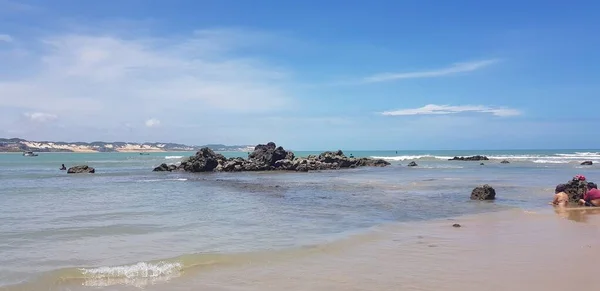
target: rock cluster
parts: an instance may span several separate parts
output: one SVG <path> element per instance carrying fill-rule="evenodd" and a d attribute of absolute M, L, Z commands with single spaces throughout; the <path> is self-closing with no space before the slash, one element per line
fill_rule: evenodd
<path fill-rule="evenodd" d="M 177 170 L 189 172 L 230 172 L 253 171 L 266 171 L 279 170 L 304 172 L 318 170 L 332 170 L 344 168 L 352 168 L 366 166 L 372 166 L 381 167 L 391 165 L 387 161 L 380 159 L 362 158 L 346 157 L 341 150 L 333 152 L 330 151 L 324 152 L 319 155 L 312 155 L 305 158 L 301 158 L 295 157 L 294 153 L 286 150 L 272 142 L 265 144 L 260 144 L 256 146 L 253 152 L 248 155 L 248 159 L 240 158 L 226 158 L 222 155 L 215 152 L 208 148 L 202 148 L 195 155 L 183 160 L 179 166 L 162 164 L 153 171 L 173 171 Z"/>
<path fill-rule="evenodd" d="M 406 166 L 411 167 L 415 167 L 419 165 L 415 162 L 413 161 L 411 162 Z"/>
<path fill-rule="evenodd" d="M 565 184 L 566 188 L 564 192 L 569 196 L 569 201 L 572 202 L 578 202 L 581 198 L 582 200 L 587 190 L 587 186 L 586 188 L 588 182 L 584 179 L 579 179 L 576 177 L 570 181 L 566 183 Z"/>
<path fill-rule="evenodd" d="M 508 164 L 511 163 L 507 160 L 503 160 L 502 159 L 501 164 Z"/>
<path fill-rule="evenodd" d="M 593 161 L 585 161 L 580 164 L 582 165 L 593 165 Z"/>
<path fill-rule="evenodd" d="M 453 161 L 476 161 L 489 160 L 488 157 L 479 155 L 475 155 L 477 156 L 464 157 L 460 157 L 456 156 L 448 160 Z"/>
<path fill-rule="evenodd" d="M 80 165 L 78 166 L 70 167 L 67 171 L 68 174 L 90 173 L 95 173 L 95 169 L 86 165 Z"/>
<path fill-rule="evenodd" d="M 480 186 L 473 189 L 471 195 L 470 199 L 473 200 L 494 200 L 496 194 L 495 189 L 490 186 L 486 184 L 487 185 Z"/>

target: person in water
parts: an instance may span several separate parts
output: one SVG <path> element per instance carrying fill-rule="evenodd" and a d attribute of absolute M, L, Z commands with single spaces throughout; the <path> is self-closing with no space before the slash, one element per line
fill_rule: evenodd
<path fill-rule="evenodd" d="M 591 182 L 587 183 L 587 191 L 585 194 L 583 199 L 580 199 L 579 204 L 586 206 L 595 207 L 600 206 L 600 190 L 597 189 L 597 185 L 594 183 Z"/>
<path fill-rule="evenodd" d="M 557 206 L 564 207 L 568 206 L 569 196 L 564 192 L 566 189 L 566 185 L 564 184 L 558 184 L 555 189 L 555 193 L 553 201 L 550 203 L 554 206 Z"/>
<path fill-rule="evenodd" d="M 60 169 L 61 170 L 66 170 L 66 167 L 63 163 Z"/>

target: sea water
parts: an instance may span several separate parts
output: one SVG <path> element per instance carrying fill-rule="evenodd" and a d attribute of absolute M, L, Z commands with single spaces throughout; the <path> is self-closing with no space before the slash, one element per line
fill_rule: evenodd
<path fill-rule="evenodd" d="M 388 167 L 302 173 L 209 173 L 201 174 L 152 172 L 152 168 L 162 163 L 176 163 L 192 153 L 152 153 L 148 156 L 131 153 L 41 153 L 36 157 L 25 157 L 20 154 L 0 154 L 0 290 L 69 290 L 74 281 L 81 288 L 116 290 L 153 284 L 173 284 L 185 274 L 200 274 L 203 268 L 216 268 L 245 261 L 274 258 L 273 254 L 293 254 L 297 251 L 338 241 L 380 225 L 400 222 L 421 221 L 512 209 L 534 209 L 548 206 L 556 184 L 565 182 L 575 175 L 583 174 L 593 181 L 600 181 L 600 166 L 580 166 L 581 161 L 600 162 L 600 150 L 562 151 L 346 151 L 347 155 L 385 158 L 393 164 Z M 480 184 L 491 184 L 498 193 L 495 202 L 469 202 L 470 191 Z M 69 175 L 59 169 L 62 163 L 68 166 L 83 164 L 96 168 L 96 174 Z M 452 156 L 487 155 L 492 160 L 479 162 L 448 161 Z M 223 153 L 227 156 L 245 156 L 247 153 Z M 418 167 L 405 167 L 409 161 L 418 162 Z M 313 152 L 297 152 L 297 156 L 305 156 Z M 500 164 L 506 158 L 511 164 Z"/>

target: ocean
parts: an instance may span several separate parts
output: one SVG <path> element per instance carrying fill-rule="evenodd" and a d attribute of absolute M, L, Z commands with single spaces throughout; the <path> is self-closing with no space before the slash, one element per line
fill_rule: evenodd
<path fill-rule="evenodd" d="M 464 216 L 515 210 L 535 211 L 549 207 L 556 184 L 567 182 L 573 176 L 581 173 L 593 181 L 600 181 L 600 166 L 580 166 L 583 161 L 600 162 L 600 150 L 559 150 L 473 151 L 344 151 L 348 156 L 384 158 L 393 164 L 388 167 L 302 173 L 273 172 L 255 173 L 207 173 L 201 174 L 152 172 L 152 168 L 162 163 L 175 163 L 194 153 L 151 153 L 145 156 L 134 153 L 41 153 L 36 157 L 25 157 L 20 154 L 0 154 L 0 290 L 135 290 L 142 288 L 169 290 L 187 280 L 196 280 L 216 270 L 238 265 L 258 265 L 280 260 L 295 260 L 314 251 L 367 234 L 374 229 L 391 225 L 446 220 Z M 493 202 L 469 201 L 471 189 L 482 184 L 489 184 L 497 190 L 497 200 Z M 96 173 L 89 175 L 68 175 L 59 169 L 62 163 L 68 166 L 86 164 L 96 169 Z M 491 160 L 481 162 L 448 161 L 452 156 L 487 155 Z M 226 156 L 246 156 L 244 152 L 226 152 Z M 414 160 L 420 166 L 411 168 L 405 165 Z M 319 152 L 296 152 L 297 157 Z M 511 164 L 500 164 L 505 158 Z"/>

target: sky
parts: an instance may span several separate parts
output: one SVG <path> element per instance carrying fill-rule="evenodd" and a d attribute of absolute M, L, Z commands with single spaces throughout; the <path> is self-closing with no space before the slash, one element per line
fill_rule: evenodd
<path fill-rule="evenodd" d="M 175 142 L 196 145 L 213 143 L 234 144 L 254 144 L 272 141 L 285 147 L 301 150 L 348 149 L 358 150 L 449 149 L 600 149 L 600 37 L 600 18 L 596 17 L 600 7 L 598 1 L 491 1 L 469 0 L 445 1 L 411 0 L 374 1 L 330 0 L 279 1 L 273 0 L 174 0 L 170 1 L 128 0 L 83 1 L 73 0 L 0 0 L 0 137 L 19 137 L 32 140 L 89 141 Z"/>

